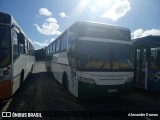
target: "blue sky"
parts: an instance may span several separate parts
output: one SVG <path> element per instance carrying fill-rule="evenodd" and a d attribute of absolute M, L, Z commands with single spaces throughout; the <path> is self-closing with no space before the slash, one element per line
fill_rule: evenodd
<path fill-rule="evenodd" d="M 150 35 L 150 34 L 155 35 L 160 35 L 160 10 L 159 4 L 160 6 L 160 0 L 0 0 L 0 12 L 8 13 L 12 15 L 27 35 L 33 42 L 36 49 L 39 49 L 46 46 L 50 43 L 62 33 L 67 28 L 76 21 L 90 21 L 99 22 L 116 25 L 129 28 L 131 30 L 131 34 L 132 38 L 135 38 Z"/>

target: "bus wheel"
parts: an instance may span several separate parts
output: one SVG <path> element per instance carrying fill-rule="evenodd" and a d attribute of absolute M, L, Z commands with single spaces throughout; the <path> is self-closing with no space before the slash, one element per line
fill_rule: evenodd
<path fill-rule="evenodd" d="M 24 78 L 24 71 L 22 70 L 20 77 L 20 86 L 22 86 Z"/>
<path fill-rule="evenodd" d="M 68 89 L 68 78 L 66 74 L 63 75 L 62 85 L 67 89 Z"/>

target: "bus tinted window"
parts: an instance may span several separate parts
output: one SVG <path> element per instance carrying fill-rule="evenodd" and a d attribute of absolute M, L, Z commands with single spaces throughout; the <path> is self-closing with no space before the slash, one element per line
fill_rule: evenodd
<path fill-rule="evenodd" d="M 60 39 L 58 39 L 56 43 L 56 51 L 57 53 L 60 49 Z"/>
<path fill-rule="evenodd" d="M 46 52 L 46 56 L 48 54 L 48 50 L 47 52 L 48 48 L 46 46 L 45 50 Z"/>
<path fill-rule="evenodd" d="M 24 54 L 24 45 L 23 44 L 19 44 L 19 49 L 21 54 Z"/>
<path fill-rule="evenodd" d="M 50 53 L 52 53 L 52 43 L 50 46 Z"/>
<path fill-rule="evenodd" d="M 48 54 L 50 54 L 50 45 L 48 48 Z"/>
<path fill-rule="evenodd" d="M 52 51 L 55 52 L 55 43 L 53 43 L 52 46 Z"/>
<path fill-rule="evenodd" d="M 28 51 L 27 46 L 27 39 L 25 39 L 25 53 L 26 55 Z"/>
<path fill-rule="evenodd" d="M 66 34 L 62 37 L 61 44 L 61 48 L 62 50 L 67 48 L 67 35 Z"/>
<path fill-rule="evenodd" d="M 13 52 L 18 54 L 19 53 L 18 46 L 18 41 L 17 34 L 14 30 L 13 32 Z"/>
<path fill-rule="evenodd" d="M 29 55 L 30 51 L 29 46 L 29 42 L 27 42 L 27 50 L 28 50 L 27 54 Z"/>
<path fill-rule="evenodd" d="M 151 60 L 151 65 L 159 66 L 160 68 L 160 47 L 153 47 L 152 49 L 151 47 L 151 52 L 150 56 Z"/>

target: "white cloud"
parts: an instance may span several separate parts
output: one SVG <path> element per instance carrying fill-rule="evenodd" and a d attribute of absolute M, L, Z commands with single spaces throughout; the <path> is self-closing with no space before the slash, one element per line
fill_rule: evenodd
<path fill-rule="evenodd" d="M 49 40 L 45 40 L 44 42 L 33 41 L 33 43 L 36 49 L 43 48 L 47 46 L 56 39 L 53 38 Z"/>
<path fill-rule="evenodd" d="M 63 12 L 62 12 L 59 14 L 61 18 L 70 17 L 68 16 Z"/>
<path fill-rule="evenodd" d="M 52 23 L 57 23 L 57 20 L 55 18 L 51 17 L 47 18 L 49 19 L 46 19 L 47 22 Z"/>
<path fill-rule="evenodd" d="M 98 10 L 95 6 L 91 5 L 90 6 L 90 12 L 93 13 L 97 12 Z"/>
<path fill-rule="evenodd" d="M 36 45 L 41 46 L 39 47 L 44 47 L 45 46 L 44 43 L 38 42 L 39 41 L 34 41 L 33 44 Z"/>
<path fill-rule="evenodd" d="M 103 18 L 109 18 L 113 20 L 114 21 L 115 21 L 122 17 L 131 9 L 130 2 L 127 0 L 115 0 L 115 2 L 113 6 L 102 15 L 100 16 Z"/>
<path fill-rule="evenodd" d="M 49 41 L 52 42 L 56 39 L 54 38 Z"/>
<path fill-rule="evenodd" d="M 44 35 L 59 35 L 62 33 L 58 30 L 59 28 L 59 26 L 56 19 L 52 17 L 49 18 L 45 20 L 47 21 L 43 24 L 42 24 L 41 28 L 38 24 L 34 24 L 34 25 L 39 33 L 43 34 Z"/>
<path fill-rule="evenodd" d="M 135 30 L 135 31 L 131 33 L 132 39 L 134 39 L 147 36 L 150 35 L 160 35 L 160 29 L 154 29 L 148 30 L 139 29 Z"/>
<path fill-rule="evenodd" d="M 40 16 L 41 15 L 48 16 L 52 16 L 52 12 L 51 12 L 46 8 L 40 8 L 39 11 Z"/>

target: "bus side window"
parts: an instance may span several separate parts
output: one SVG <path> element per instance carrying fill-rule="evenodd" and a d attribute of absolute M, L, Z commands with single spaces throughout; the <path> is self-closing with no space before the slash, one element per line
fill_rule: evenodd
<path fill-rule="evenodd" d="M 48 48 L 46 46 L 45 51 L 46 49 L 46 55 L 48 55 L 48 50 L 47 52 Z"/>
<path fill-rule="evenodd" d="M 26 54 L 30 55 L 30 46 L 28 41 L 27 44 L 28 43 L 27 45 L 28 53 Z"/>
<path fill-rule="evenodd" d="M 156 65 L 160 66 L 160 50 L 157 50 L 156 63 Z"/>
<path fill-rule="evenodd" d="M 52 44 L 52 50 L 54 54 L 55 51 L 55 43 Z"/>
<path fill-rule="evenodd" d="M 19 44 L 19 46 L 20 54 L 24 54 L 24 45 L 23 44 Z"/>
<path fill-rule="evenodd" d="M 31 42 L 30 45 L 30 55 L 33 55 L 32 46 Z"/>
<path fill-rule="evenodd" d="M 25 39 L 25 53 L 26 55 L 28 51 L 27 46 L 27 39 Z"/>
<path fill-rule="evenodd" d="M 67 34 L 65 34 L 64 37 L 64 49 L 68 48 L 67 47 Z"/>
<path fill-rule="evenodd" d="M 16 32 L 16 31 L 13 30 L 13 53 L 14 61 L 18 56 L 19 58 L 20 53 L 19 55 L 19 49 L 18 40 L 18 36 Z"/>
<path fill-rule="evenodd" d="M 23 34 L 24 33 L 19 32 L 18 35 L 18 42 L 19 50 L 20 54 L 24 54 L 25 52 L 25 38 Z"/>
<path fill-rule="evenodd" d="M 47 49 L 47 54 L 49 54 L 49 46 Z"/>
<path fill-rule="evenodd" d="M 50 54 L 50 45 L 48 48 L 48 54 Z"/>
<path fill-rule="evenodd" d="M 50 46 L 50 54 L 53 53 L 52 48 L 52 43 Z"/>
<path fill-rule="evenodd" d="M 47 56 L 49 53 L 49 47 L 47 47 Z"/>
<path fill-rule="evenodd" d="M 61 50 L 68 48 L 67 47 L 67 35 L 65 33 L 63 37 L 62 35 L 61 44 Z"/>
<path fill-rule="evenodd" d="M 59 38 L 56 42 L 56 51 L 57 53 L 60 49 L 60 40 Z"/>
<path fill-rule="evenodd" d="M 29 55 L 32 55 L 31 46 L 30 42 L 29 45 L 29 51 L 30 51 Z"/>

